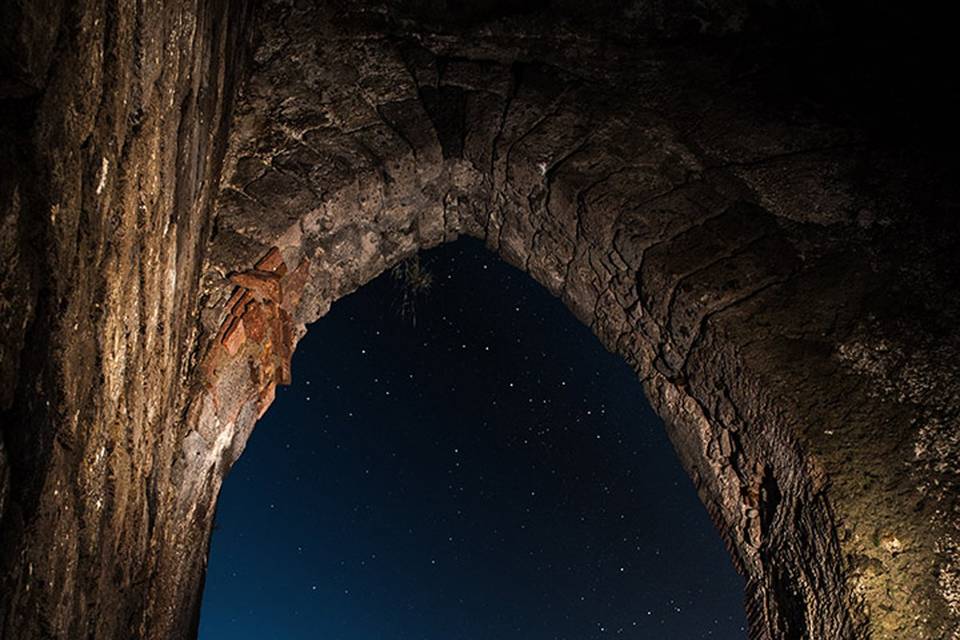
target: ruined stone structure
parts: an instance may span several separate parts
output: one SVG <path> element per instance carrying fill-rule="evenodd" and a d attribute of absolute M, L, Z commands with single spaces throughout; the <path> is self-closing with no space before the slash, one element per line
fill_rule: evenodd
<path fill-rule="evenodd" d="M 279 385 L 290 380 L 290 356 L 304 330 L 341 297 L 417 251 L 469 234 L 541 283 L 639 373 L 639 392 L 650 397 L 747 585 L 746 604 L 753 637 L 775 639 L 960 639 L 960 381 L 960 297 L 951 286 L 958 268 L 955 177 L 941 152 L 955 140 L 948 75 L 916 76 L 911 56 L 889 52 L 892 29 L 910 43 L 912 54 L 936 65 L 936 37 L 911 31 L 905 13 L 847 13 L 814 3 L 684 2 L 532 3 L 383 0 L 372 2 L 173 0 L 155 2 L 7 2 L 0 11 L 0 468 L 0 638 L 183 639 L 195 633 L 209 535 L 220 484 Z"/>

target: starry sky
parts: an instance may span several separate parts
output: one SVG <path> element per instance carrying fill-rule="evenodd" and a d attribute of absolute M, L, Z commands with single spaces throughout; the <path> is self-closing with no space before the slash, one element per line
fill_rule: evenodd
<path fill-rule="evenodd" d="M 329 314 L 311 327 L 294 355 L 292 386 L 282 388 L 223 486 L 216 519 L 200 622 L 200 640 L 236 639 L 323 640 L 584 640 L 614 637 L 637 639 L 746 639 L 741 578 L 735 573 L 722 544 L 633 373 L 621 359 L 606 352 L 586 327 L 532 279 L 499 260 L 476 241 L 463 239 L 421 255 L 420 264 L 433 281 L 426 293 L 414 294 L 389 272 L 334 305 Z"/>

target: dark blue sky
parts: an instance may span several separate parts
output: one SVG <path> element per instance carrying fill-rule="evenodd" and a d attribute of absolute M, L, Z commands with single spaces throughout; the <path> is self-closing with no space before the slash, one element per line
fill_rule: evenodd
<path fill-rule="evenodd" d="M 310 328 L 294 356 L 292 386 L 281 390 L 225 483 L 218 510 L 201 617 L 200 639 L 449 640 L 585 640 L 597 638 L 743 640 L 742 584 L 631 369 L 613 355 L 553 297 L 525 275 L 501 262 L 475 241 L 463 240 L 423 254 L 422 263 L 434 277 L 431 290 L 417 301 L 415 323 L 399 314 L 400 287 L 389 273 L 335 304 L 327 316 Z"/>

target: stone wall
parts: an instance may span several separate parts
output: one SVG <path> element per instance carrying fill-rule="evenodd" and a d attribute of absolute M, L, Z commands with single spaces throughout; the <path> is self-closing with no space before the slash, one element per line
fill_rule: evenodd
<path fill-rule="evenodd" d="M 918 229 L 908 178 L 888 171 L 892 151 L 872 137 L 869 124 L 795 113 L 757 97 L 757 84 L 738 80 L 725 55 L 664 38 L 663 26 L 633 23 L 648 39 L 619 40 L 624 25 L 511 15 L 489 24 L 469 14 L 441 24 L 408 5 L 381 12 L 294 6 L 277 1 L 257 19 L 256 48 L 234 122 L 205 282 L 207 334 L 222 336 L 207 352 L 209 397 L 198 399 L 199 431 L 211 447 L 225 426 L 241 444 L 288 370 L 274 363 L 277 341 L 237 335 L 237 307 L 223 302 L 257 295 L 257 286 L 237 280 L 260 260 L 282 259 L 298 273 L 277 278 L 286 355 L 300 334 L 340 297 L 418 250 L 469 233 L 543 284 L 635 368 L 739 568 L 748 579 L 747 606 L 754 638 L 941 638 L 960 630 L 950 594 L 956 479 L 950 422 L 957 409 L 878 392 L 874 377 L 888 375 L 908 352 L 922 362 L 918 387 L 954 386 L 950 361 L 932 355 L 939 315 L 957 312 L 936 264 L 916 255 L 930 229 Z M 917 449 L 926 429 L 937 430 L 939 471 Z M 887 176 L 882 189 L 858 179 L 861 174 Z M 935 347 L 956 354 L 956 338 Z M 915 340 L 926 341 L 928 352 L 913 351 Z"/>
<path fill-rule="evenodd" d="M 0 102 L 4 115 L 0 131 L 0 409 L 0 638 L 173 638 L 190 636 L 209 526 L 214 490 L 200 485 L 188 496 L 174 479 L 173 459 L 183 440 L 183 412 L 196 357 L 198 280 L 211 227 L 210 209 L 220 170 L 247 10 L 243 2 L 220 0 L 145 2 L 115 0 L 64 2 L 3 2 L 0 47 Z"/>
<path fill-rule="evenodd" d="M 489 0 L 462 7 L 440 1 L 259 3 L 244 47 L 247 8 L 239 2 L 67 3 L 49 1 L 3 7 L 0 171 L 0 328 L 0 638 L 178 638 L 194 633 L 216 493 L 278 385 L 290 381 L 290 356 L 304 330 L 338 299 L 415 252 L 469 233 L 549 289 L 633 368 L 656 409 L 747 585 L 747 610 L 754 638 L 960 638 L 960 536 L 957 495 L 960 457 L 956 272 L 956 196 L 936 146 L 905 146 L 902 141 L 942 127 L 943 103 L 918 118 L 897 100 L 910 66 L 887 54 L 886 16 L 801 3 L 744 3 L 546 2 L 524 6 Z M 837 46 L 832 29 L 854 24 L 877 36 L 880 45 Z M 245 77 L 231 118 L 231 95 L 242 68 Z M 909 95 L 939 95 L 935 81 Z M 865 72 L 883 64 L 885 83 Z"/>

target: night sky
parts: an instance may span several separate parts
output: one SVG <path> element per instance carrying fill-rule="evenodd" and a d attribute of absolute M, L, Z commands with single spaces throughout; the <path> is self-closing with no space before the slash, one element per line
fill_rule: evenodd
<path fill-rule="evenodd" d="M 434 278 L 428 293 L 417 297 L 415 318 L 404 312 L 402 285 L 389 273 L 335 304 L 329 314 L 309 329 L 293 357 L 293 386 L 282 388 L 224 485 L 217 514 L 202 609 L 200 639 L 449 640 L 582 640 L 615 636 L 644 639 L 745 639 L 741 582 L 632 371 L 543 288 L 472 241 L 462 240 L 423 254 L 420 262 Z"/>

